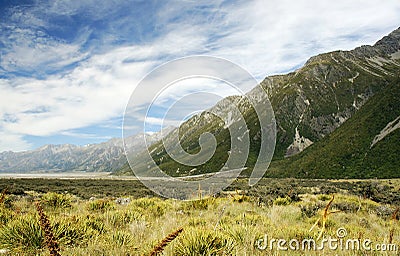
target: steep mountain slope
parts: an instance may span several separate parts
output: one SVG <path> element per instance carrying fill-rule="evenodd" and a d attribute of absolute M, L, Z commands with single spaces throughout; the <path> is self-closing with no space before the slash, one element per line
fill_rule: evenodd
<path fill-rule="evenodd" d="M 79 146 L 66 144 L 62 145 L 46 145 L 35 150 L 20 152 L 13 152 L 9 151 L 0 153 L 0 172 L 14 172 L 18 173 L 27 172 L 67 172 L 76 171 L 99 172 L 110 172 L 120 169 L 126 162 L 122 140 L 114 138 L 106 142 L 98 144 L 92 144 L 84 146 Z M 127 138 L 126 143 L 136 152 L 140 152 L 146 148 L 141 142 L 143 134 L 138 134 Z M 147 140 L 150 144 L 161 139 L 161 134 L 155 133 L 154 135 L 146 134 Z"/>
<path fill-rule="evenodd" d="M 291 156 L 303 150 L 314 142 L 329 134 L 354 114 L 371 96 L 385 87 L 390 79 L 398 74 L 400 67 L 399 57 L 397 53 L 400 49 L 400 30 L 398 29 L 372 46 L 363 46 L 351 51 L 338 51 L 313 57 L 300 69 L 295 72 L 282 76 L 271 77 L 273 88 L 267 88 L 274 111 L 277 119 L 278 131 L 276 154 L 278 158 L 284 155 Z"/>
<path fill-rule="evenodd" d="M 353 116 L 374 95 L 386 90 L 393 80 L 400 72 L 400 28 L 379 41 L 373 46 L 363 46 L 350 51 L 339 51 L 323 54 L 310 58 L 303 67 L 289 74 L 269 77 L 260 84 L 267 92 L 275 114 L 277 126 L 277 140 L 274 160 L 278 162 L 273 165 L 275 168 L 271 175 L 279 176 L 286 172 L 277 167 L 287 166 L 290 160 L 283 161 L 284 157 L 290 158 L 303 151 L 316 142 L 327 139 L 329 135 Z M 206 111 L 191 118 L 179 128 L 179 134 L 182 146 L 188 153 L 196 153 L 200 151 L 198 140 L 200 135 L 205 132 L 210 132 L 215 135 L 218 145 L 216 153 L 207 163 L 194 168 L 180 164 L 171 159 L 160 142 L 155 144 L 150 148 L 153 158 L 166 173 L 177 176 L 213 172 L 219 170 L 228 157 L 231 142 L 229 133 L 221 120 Z M 254 110 L 249 105 L 243 97 L 231 97 L 218 103 L 214 108 L 219 109 L 226 114 L 229 109 L 228 100 L 237 105 L 244 116 L 249 130 L 251 145 L 249 158 L 246 164 L 249 173 L 258 155 L 260 144 L 260 127 Z M 132 167 L 138 171 L 147 172 L 147 164 L 138 159 L 137 163 Z M 249 93 L 249 97 L 261 97 L 256 89 Z M 286 174 L 294 175 L 296 166 L 294 161 L 291 171 Z M 129 168 L 126 164 L 123 169 L 124 174 L 129 172 Z M 382 119 L 383 128 L 390 121 Z M 310 165 L 303 168 L 309 169 L 313 167 Z M 353 161 L 352 157 L 346 165 Z"/>
<path fill-rule="evenodd" d="M 400 111 L 400 79 L 396 79 L 385 88 L 373 96 L 352 117 L 332 133 L 303 152 L 288 159 L 274 162 L 269 170 L 267 175 L 271 177 L 290 177 L 313 178 L 387 178 L 400 177 L 399 167 L 400 165 L 400 159 L 399 155 L 400 151 Z"/>

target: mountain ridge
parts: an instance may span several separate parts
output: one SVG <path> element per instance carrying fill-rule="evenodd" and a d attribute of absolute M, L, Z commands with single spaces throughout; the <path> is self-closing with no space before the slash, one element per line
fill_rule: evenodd
<path fill-rule="evenodd" d="M 287 74 L 268 76 L 255 88 L 248 93 L 248 97 L 258 97 L 261 101 L 266 99 L 256 90 L 263 89 L 267 94 L 275 113 L 277 128 L 276 148 L 270 170 L 267 175 L 271 177 L 318 177 L 315 170 L 326 168 L 327 177 L 338 177 L 336 173 L 328 167 L 318 165 L 312 155 L 318 155 L 315 148 L 322 150 L 320 145 L 335 145 L 328 139 L 345 133 L 341 127 L 348 122 L 368 125 L 357 119 L 351 120 L 361 110 L 366 113 L 365 104 L 369 104 L 367 108 L 369 112 L 378 106 L 383 106 L 383 103 L 368 103 L 379 93 L 393 100 L 385 94 L 389 87 L 396 92 L 397 86 L 393 87 L 400 72 L 400 27 L 372 45 L 364 45 L 348 51 L 341 50 L 319 54 L 308 59 L 302 67 Z M 0 172 L 26 172 L 105 171 L 117 174 L 132 174 L 125 157 L 121 139 L 115 138 L 103 143 L 78 146 L 69 144 L 57 145 L 46 145 L 36 150 L 24 152 L 12 152 L 8 151 L 0 153 Z M 189 153 L 194 154 L 200 151 L 198 140 L 202 133 L 210 132 L 216 136 L 218 147 L 214 157 L 207 163 L 196 168 L 183 166 L 176 163 L 168 156 L 157 136 L 148 139 L 151 145 L 149 149 L 155 161 L 167 173 L 173 176 L 180 176 L 202 174 L 219 170 L 228 157 L 230 144 L 229 132 L 219 118 L 209 113 L 210 109 L 192 117 L 176 129 L 169 129 L 173 132 L 178 132 L 182 147 Z M 249 174 L 257 158 L 260 145 L 260 127 L 253 109 L 245 98 L 238 96 L 231 96 L 220 101 L 212 108 L 221 114 L 227 114 L 232 103 L 237 106 L 245 117 L 249 129 L 250 141 L 249 157 L 246 163 L 247 169 L 243 174 Z M 393 116 L 393 120 L 383 120 L 378 134 L 372 135 L 368 133 L 369 146 L 374 150 L 386 151 L 381 146 L 387 142 L 396 150 L 391 138 L 397 138 L 399 132 L 397 119 Z M 133 135 L 126 143 L 132 143 L 138 158 L 133 167 L 140 171 L 147 172 L 147 164 L 139 158 L 146 146 L 140 144 L 140 140 L 135 140 Z M 345 177 L 361 177 L 359 168 L 349 162 L 349 174 Z M 331 152 L 331 156 L 340 157 L 335 152 Z M 379 140 L 372 146 L 375 137 Z M 362 144 L 362 151 L 367 147 Z M 398 163 L 392 159 L 390 163 Z M 369 173 L 370 177 L 377 177 Z M 393 176 L 393 170 L 389 173 Z M 136 146 L 135 141 L 139 142 Z"/>
<path fill-rule="evenodd" d="M 0 172 L 20 173 L 33 172 L 77 172 L 81 171 L 88 172 L 111 172 L 119 169 L 125 164 L 126 160 L 122 138 L 113 138 L 108 141 L 96 144 L 91 144 L 79 146 L 78 145 L 66 144 L 53 145 L 53 144 L 44 145 L 34 150 L 19 152 L 5 151 L 0 154 Z M 140 133 L 126 138 L 124 142 L 132 148 L 134 153 L 139 152 L 145 149 L 145 145 L 142 144 L 144 133 Z M 147 142 L 150 144 L 161 138 L 161 133 L 156 133 L 152 134 L 145 134 Z M 163 131 L 167 133 L 174 128 L 168 127 Z"/>
<path fill-rule="evenodd" d="M 283 160 L 294 156 L 306 150 L 312 145 L 328 136 L 354 115 L 374 95 L 382 91 L 387 87 L 400 71 L 400 28 L 378 41 L 372 46 L 361 46 L 349 51 L 336 51 L 317 55 L 308 59 L 305 65 L 297 70 L 284 75 L 276 75 L 267 78 L 259 84 L 267 93 L 275 113 L 277 125 L 277 140 L 274 160 Z M 182 140 L 181 144 L 187 148 L 189 153 L 199 152 L 198 138 L 202 132 L 210 132 L 214 134 L 221 149 L 216 151 L 216 156 L 208 163 L 195 169 L 184 166 L 174 162 L 167 154 L 162 145 L 158 142 L 151 147 L 151 152 L 156 152 L 152 156 L 156 163 L 167 173 L 174 176 L 197 174 L 218 171 L 223 161 L 227 159 L 230 141 L 226 131 L 216 118 L 212 118 L 204 112 L 195 119 L 190 119 L 179 128 Z M 258 155 L 260 130 L 254 111 L 239 98 L 234 101 L 241 108 L 249 125 L 251 144 L 249 159 L 246 164 L 249 173 Z M 132 167 L 139 171 L 151 171 L 146 169 L 147 164 L 139 160 Z M 126 164 L 121 172 L 126 173 L 131 172 Z"/>

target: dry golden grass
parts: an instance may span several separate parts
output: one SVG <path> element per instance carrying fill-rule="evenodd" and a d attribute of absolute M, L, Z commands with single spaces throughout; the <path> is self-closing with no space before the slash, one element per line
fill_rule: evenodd
<path fill-rule="evenodd" d="M 0 217 L 4 216 L 4 224 L 0 225 L 0 249 L 7 249 L 11 255 L 49 255 L 47 251 L 34 245 L 40 242 L 41 228 L 45 231 L 51 222 L 53 235 L 46 235 L 46 239 L 54 241 L 57 237 L 59 252 L 62 256 L 104 255 L 154 255 L 298 255 L 304 253 L 300 251 L 258 250 L 255 243 L 266 234 L 271 238 L 291 240 L 295 239 L 302 240 L 312 238 L 316 240 L 322 237 L 336 237 L 336 230 L 341 227 L 346 228 L 348 238 L 363 239 L 369 238 L 375 243 L 387 243 L 400 244 L 398 213 L 395 206 L 378 203 L 352 195 L 337 193 L 334 197 L 323 194 L 314 195 L 309 193 L 300 195 L 301 200 L 297 202 L 289 201 L 282 205 L 267 205 L 259 204 L 257 198 L 248 197 L 244 192 L 233 192 L 234 196 L 228 194 L 224 197 L 216 198 L 203 198 L 198 201 L 187 202 L 154 198 L 131 199 L 131 203 L 124 205 L 116 204 L 112 198 L 104 198 L 107 204 L 94 203 L 96 207 L 89 206 L 93 201 L 74 199 L 68 208 L 56 202 L 56 207 L 43 206 L 46 212 L 35 209 L 32 204 L 32 196 L 22 197 L 13 201 L 10 209 L 0 206 Z M 375 252 L 360 251 L 340 252 L 325 250 L 323 251 L 309 251 L 306 255 L 379 255 Z M 20 233 L 28 228 L 33 231 L 24 236 Z M 29 237 L 36 237 L 39 242 L 29 241 Z M 41 221 L 37 221 L 36 212 L 41 216 Z M 29 249 L 21 244 L 33 244 Z M 341 210 L 336 214 L 329 214 L 336 210 Z M 315 227 L 319 224 L 320 229 L 316 232 Z M 13 210 L 17 208 L 21 210 L 17 213 Z M 184 232 L 176 227 L 183 227 Z M 56 196 L 55 200 L 63 198 Z M 42 196 L 34 194 L 36 198 Z M 315 224 L 314 229 L 309 229 Z"/>

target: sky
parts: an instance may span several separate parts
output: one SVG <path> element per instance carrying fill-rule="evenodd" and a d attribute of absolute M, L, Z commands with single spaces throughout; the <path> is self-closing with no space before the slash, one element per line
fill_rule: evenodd
<path fill-rule="evenodd" d="M 259 81 L 269 75 L 286 73 L 301 67 L 310 56 L 334 50 L 349 50 L 364 44 L 372 44 L 400 26 L 400 0 L 341 0 L 331 1 L 327 0 L 205 1 L 168 1 L 107 0 L 103 1 L 87 0 L 36 0 L 32 1 L 2 0 L 0 4 L 0 151 L 20 151 L 34 149 L 46 144 L 88 144 L 102 142 L 114 137 L 120 137 L 124 110 L 135 87 L 147 73 L 165 62 L 191 55 L 203 55 L 220 57 L 236 63 L 248 71 Z M 201 105 L 205 107 L 213 104 L 212 100 Z M 177 97 L 172 89 L 170 97 Z M 223 95 L 230 93 L 224 90 Z"/>

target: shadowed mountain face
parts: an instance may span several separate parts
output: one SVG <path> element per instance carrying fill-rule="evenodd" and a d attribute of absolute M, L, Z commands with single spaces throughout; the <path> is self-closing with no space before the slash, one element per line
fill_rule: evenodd
<path fill-rule="evenodd" d="M 303 67 L 289 74 L 268 77 L 260 85 L 267 92 L 274 111 L 277 125 L 277 142 L 272 167 L 267 175 L 272 176 L 315 177 L 356 177 L 363 178 L 363 168 L 368 168 L 370 177 L 396 177 L 400 175 L 392 168 L 399 165 L 398 157 L 388 157 L 388 154 L 400 153 L 399 146 L 392 145 L 398 136 L 398 119 L 400 108 L 396 104 L 399 88 L 398 77 L 400 73 L 400 29 L 398 29 L 371 46 L 362 46 L 350 51 L 335 51 L 310 58 Z M 228 157 L 231 143 L 229 131 L 219 118 L 206 111 L 191 118 L 178 129 L 182 147 L 189 153 L 196 154 L 200 149 L 198 141 L 201 133 L 208 132 L 214 133 L 218 146 L 216 152 L 208 162 L 195 168 L 182 165 L 174 161 L 166 152 L 161 142 L 155 143 L 150 149 L 154 160 L 166 173 L 176 176 L 199 174 L 217 171 L 221 168 Z M 249 131 L 251 145 L 250 152 L 246 165 L 249 172 L 257 159 L 260 145 L 260 128 L 254 109 L 242 97 L 231 97 L 220 102 L 212 108 L 228 112 L 230 101 L 238 106 L 245 118 Z M 147 172 L 148 164 L 140 161 L 140 156 L 133 168 L 138 171 Z M 126 165 L 117 173 L 130 173 L 130 168 Z M 260 97 L 256 89 L 249 93 L 249 97 Z M 368 166 L 361 164 L 367 158 Z M 382 165 L 382 161 L 390 163 Z M 373 157 L 369 152 L 374 151 Z M 368 157 L 363 160 L 362 155 Z M 380 118 L 374 118 L 379 114 Z"/>

